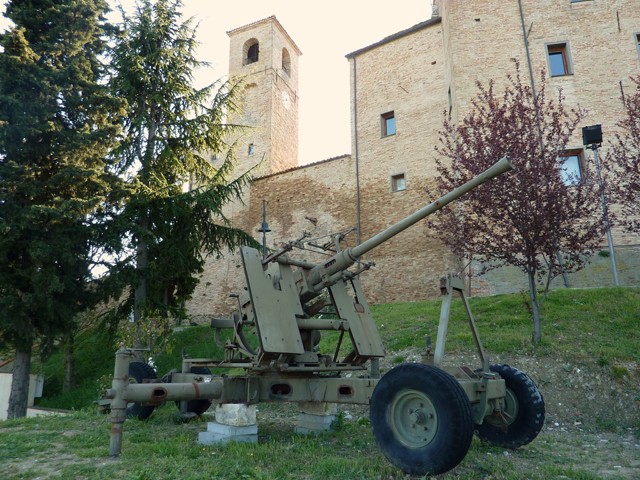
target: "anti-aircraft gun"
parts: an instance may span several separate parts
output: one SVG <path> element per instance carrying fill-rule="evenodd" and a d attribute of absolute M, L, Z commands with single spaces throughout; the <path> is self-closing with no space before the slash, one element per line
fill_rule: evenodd
<path fill-rule="evenodd" d="M 506 448 L 515 448 L 530 442 L 538 435 L 544 420 L 544 402 L 534 383 L 522 372 L 506 365 L 489 365 L 466 300 L 463 296 L 483 367 L 475 370 L 465 367 L 445 368 L 441 366 L 451 293 L 462 289 L 455 278 L 446 279 L 441 288 L 449 295 L 443 304 L 435 357 L 428 346 L 423 363 L 402 363 L 380 377 L 377 367 L 379 359 L 385 356 L 385 350 L 359 281 L 359 275 L 370 266 L 360 262 L 361 256 L 481 184 L 511 169 L 509 159 L 503 158 L 480 175 L 355 247 L 340 249 L 340 237 L 334 240 L 335 254 L 318 264 L 290 257 L 292 243 L 267 256 L 250 247 L 242 247 L 240 251 L 247 287 L 239 294 L 233 294 L 238 307 L 228 318 L 216 319 L 211 323 L 225 352 L 223 359 L 184 357 L 181 372 L 172 372 L 159 380 L 146 364 L 133 362 L 134 350 L 124 349 L 117 352 L 112 388 L 105 393 L 105 398 L 111 399 L 111 456 L 118 456 L 121 450 L 123 424 L 128 412 L 142 419 L 148 417 L 157 405 L 171 400 L 179 403 L 183 412 L 204 413 L 214 401 L 219 404 L 235 403 L 248 405 L 263 402 L 325 402 L 345 404 L 369 404 L 373 434 L 380 449 L 391 462 L 408 473 L 421 475 L 442 473 L 456 466 L 468 452 L 474 430 L 483 439 Z M 319 341 L 322 331 L 336 332 L 338 337 L 335 349 L 329 353 L 320 352 Z M 210 369 L 243 369 L 244 375 L 213 375 Z M 336 314 L 331 319 L 316 315 L 329 303 Z M 232 333 L 223 345 L 218 332 L 226 330 Z"/>

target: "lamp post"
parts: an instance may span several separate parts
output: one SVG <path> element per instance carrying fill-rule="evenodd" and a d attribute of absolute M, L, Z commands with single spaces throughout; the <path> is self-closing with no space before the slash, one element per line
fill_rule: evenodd
<path fill-rule="evenodd" d="M 599 186 L 605 226 L 611 263 L 614 282 L 616 286 L 620 285 L 618 275 L 615 254 L 608 216 L 608 211 L 606 197 L 603 186 L 603 182 L 599 163 L 598 148 L 602 143 L 602 134 L 601 125 L 597 125 L 587 126 L 582 128 L 583 144 L 587 148 L 593 150 L 595 165 Z"/>

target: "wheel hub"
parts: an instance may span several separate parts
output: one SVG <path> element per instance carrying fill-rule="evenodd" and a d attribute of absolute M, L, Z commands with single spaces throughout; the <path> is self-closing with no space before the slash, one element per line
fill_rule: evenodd
<path fill-rule="evenodd" d="M 421 448 L 430 443 L 436 435 L 438 427 L 438 421 L 435 407 L 427 395 L 421 392 L 414 390 L 403 390 L 397 393 L 390 403 L 388 412 L 389 422 L 398 440 L 404 445 L 410 448 Z"/>
<path fill-rule="evenodd" d="M 511 389 L 507 388 L 505 393 L 504 406 L 503 410 L 492 415 L 485 417 L 484 421 L 491 425 L 502 428 L 506 428 L 514 422 L 519 413 L 519 407 L 517 398 Z"/>
<path fill-rule="evenodd" d="M 419 409 L 410 413 L 410 422 L 415 425 L 421 425 L 425 424 L 426 416 L 423 411 Z"/>

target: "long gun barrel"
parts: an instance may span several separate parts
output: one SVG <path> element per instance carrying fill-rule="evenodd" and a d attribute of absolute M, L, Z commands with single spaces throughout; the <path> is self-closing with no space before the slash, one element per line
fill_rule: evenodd
<path fill-rule="evenodd" d="M 481 184 L 495 177 L 512 169 L 513 165 L 507 157 L 503 157 L 493 165 L 479 175 L 428 205 L 422 208 L 388 228 L 358 245 L 338 253 L 326 262 L 311 269 L 307 276 L 307 283 L 316 291 L 335 282 L 336 276 L 340 276 L 342 272 L 354 264 L 358 258 L 402 231 L 435 212 Z"/>

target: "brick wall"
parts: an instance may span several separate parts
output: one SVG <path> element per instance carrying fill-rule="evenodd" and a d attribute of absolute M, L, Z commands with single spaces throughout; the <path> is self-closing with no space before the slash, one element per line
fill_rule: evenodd
<path fill-rule="evenodd" d="M 352 116 L 357 112 L 358 135 L 353 135 L 352 151 L 358 151 L 361 197 L 361 227 L 363 240 L 368 238 L 434 200 L 430 192 L 429 181 L 433 176 L 437 133 L 442 124 L 443 114 L 448 105 L 444 77 L 444 53 L 442 45 L 442 25 L 437 19 L 414 27 L 391 41 L 372 46 L 350 56 L 352 91 L 355 77 L 355 93 L 352 98 Z M 372 251 L 368 257 L 376 263 L 376 267 L 361 278 L 372 303 L 420 299 L 438 295 L 438 278 L 452 268 L 458 268 L 458 261 L 450 255 L 438 240 L 437 233 L 429 230 L 423 221 Z M 381 115 L 392 111 L 396 121 L 396 135 L 382 136 Z M 405 174 L 406 190 L 391 192 L 391 176 Z"/>
<path fill-rule="evenodd" d="M 620 99 L 621 90 L 632 87 L 628 77 L 640 74 L 640 57 L 635 36 L 640 32 L 640 9 L 636 0 L 605 0 L 574 2 L 567 0 L 522 0 L 523 18 L 529 41 L 529 48 L 536 87 L 540 84 L 541 69 L 547 69 L 547 94 L 556 96 L 559 89 L 564 93 L 567 106 L 586 109 L 587 116 L 576 131 L 568 148 L 579 149 L 583 148 L 581 127 L 596 124 L 602 125 L 604 143 L 599 152 L 601 160 L 605 160 L 607 152 L 607 140 L 613 138 L 617 130 L 616 124 L 624 113 Z M 471 106 L 469 101 L 477 92 L 475 81 L 485 84 L 493 78 L 498 86 L 504 82 L 507 74 L 515 72 L 515 59 L 520 62 L 523 81 L 530 81 L 520 13 L 518 2 L 440 0 L 440 11 L 443 16 L 446 68 L 446 77 L 453 94 L 454 118 L 465 115 Z M 558 42 L 567 43 L 573 74 L 549 78 L 546 45 Z M 628 235 L 614 228 L 613 232 L 615 244 L 630 245 L 639 244 L 638 235 Z M 584 159 L 593 172 L 594 164 L 592 151 L 584 151 Z M 474 42 L 479 38 L 487 40 L 482 42 Z"/>

